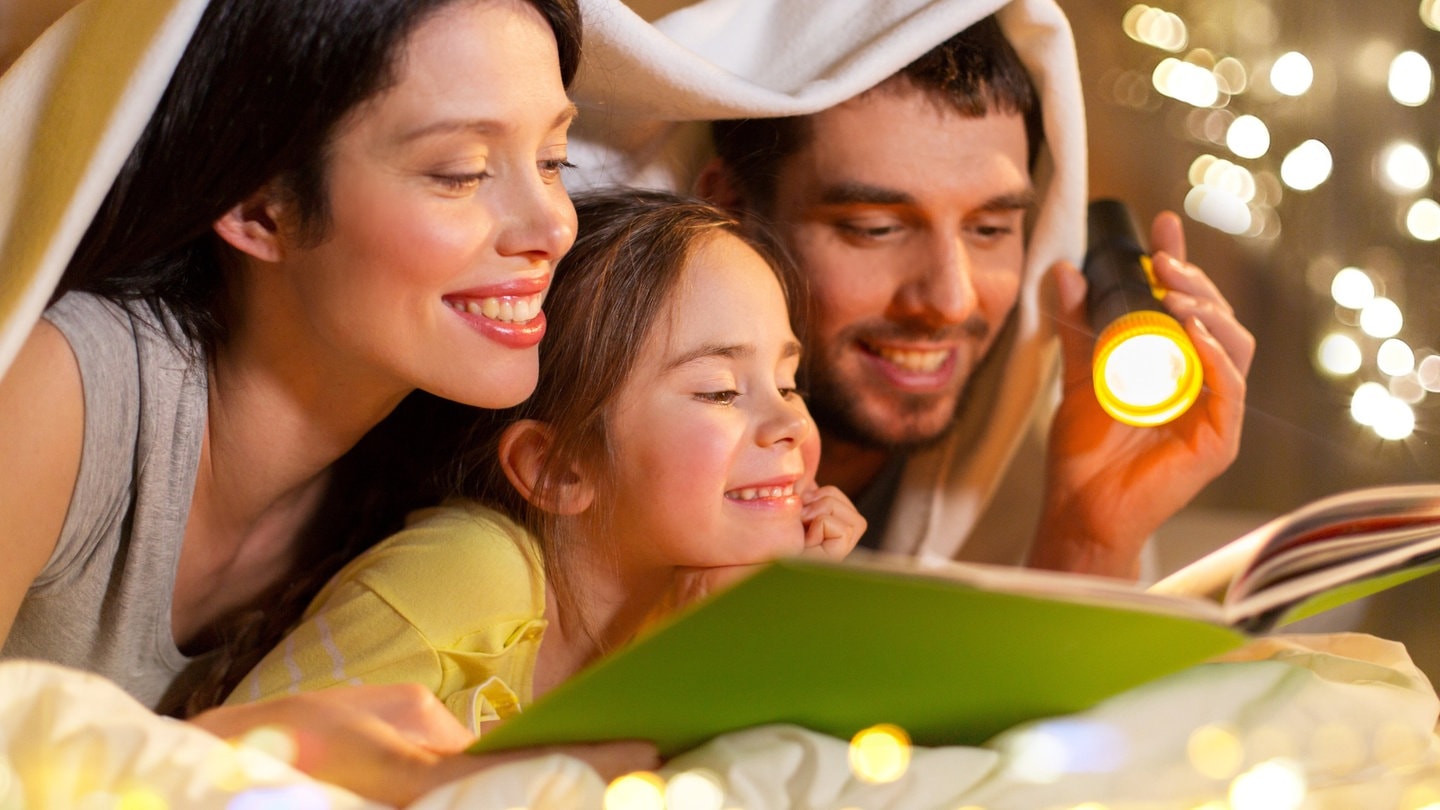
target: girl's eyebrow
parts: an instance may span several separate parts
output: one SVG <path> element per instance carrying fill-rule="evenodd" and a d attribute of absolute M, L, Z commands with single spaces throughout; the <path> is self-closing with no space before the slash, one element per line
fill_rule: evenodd
<path fill-rule="evenodd" d="M 735 359 L 753 357 L 757 351 L 753 344 L 703 344 L 672 359 L 665 366 L 666 372 L 693 362 L 713 358 Z M 799 356 L 803 350 L 799 341 L 787 341 L 782 348 L 780 358 L 784 359 Z"/>

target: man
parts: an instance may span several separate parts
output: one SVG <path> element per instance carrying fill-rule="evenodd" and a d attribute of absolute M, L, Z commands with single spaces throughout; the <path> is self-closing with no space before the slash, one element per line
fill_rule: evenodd
<path fill-rule="evenodd" d="M 864 543 L 892 550 L 1135 577 L 1145 539 L 1232 461 L 1238 449 L 1245 384 L 1255 342 L 1202 271 L 1187 263 L 1178 217 L 1157 217 L 1151 239 L 1159 281 L 1170 290 L 1164 305 L 1185 325 L 1201 356 L 1207 388 L 1190 412 L 1163 427 L 1137 428 L 1114 423 L 1097 405 L 1089 379 L 1093 334 L 1084 317 L 1084 283 L 1071 263 L 1025 269 L 1027 220 L 1038 198 L 1032 173 L 1043 142 L 1038 98 L 1027 71 L 994 18 L 987 16 L 860 96 L 810 115 L 720 122 L 713 127 L 719 157 L 700 175 L 701 194 L 775 223 L 811 284 L 807 397 L 824 440 L 820 483 L 835 484 L 856 500 L 872 526 Z M 1017 331 L 1044 279 L 1030 277 L 1048 269 L 1054 281 L 1053 315 L 1063 357 L 1063 397 L 1051 423 L 1042 473 L 1019 452 L 1006 487 L 999 484 L 1034 403 L 1005 402 L 1002 380 L 1017 355 Z M 977 477 L 972 455 L 1000 457 Z M 1010 434 L 1008 448 L 988 435 L 992 430 Z M 989 499 L 991 513 L 965 523 Z M 1042 402 L 1034 411 L 1043 424 L 1051 414 Z"/>

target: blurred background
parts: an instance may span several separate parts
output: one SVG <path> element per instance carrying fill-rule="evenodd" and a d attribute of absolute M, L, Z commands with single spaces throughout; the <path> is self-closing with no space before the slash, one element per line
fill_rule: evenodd
<path fill-rule="evenodd" d="M 1191 259 L 1209 271 L 1258 340 L 1241 455 L 1236 464 L 1165 528 L 1160 538 L 1162 565 L 1175 568 L 1268 519 L 1328 493 L 1375 484 L 1437 479 L 1440 457 L 1434 444 L 1440 432 L 1440 198 L 1434 179 L 1440 135 L 1433 69 L 1440 57 L 1440 13 L 1436 0 L 1168 0 L 1151 6 L 1113 0 L 1060 0 L 1074 27 L 1088 111 L 1092 194 L 1125 199 L 1142 223 L 1164 208 L 1184 213 Z M 1440 580 L 1417 581 L 1310 624 L 1311 629 L 1360 629 L 1403 641 L 1433 680 L 1440 676 L 1440 633 L 1430 631 L 1440 606 Z M 24 46 L 76 0 L 0 0 L 0 68 L 9 65 Z"/>

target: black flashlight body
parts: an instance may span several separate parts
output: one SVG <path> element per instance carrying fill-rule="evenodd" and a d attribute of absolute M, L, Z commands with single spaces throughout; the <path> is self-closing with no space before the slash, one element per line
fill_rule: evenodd
<path fill-rule="evenodd" d="M 1157 299 L 1148 273 L 1149 257 L 1138 236 L 1134 222 L 1125 204 L 1115 199 L 1098 199 L 1089 204 L 1087 226 L 1087 249 L 1081 268 L 1088 284 L 1086 304 L 1091 326 L 1098 333 L 1125 314 L 1138 310 L 1164 311 Z"/>

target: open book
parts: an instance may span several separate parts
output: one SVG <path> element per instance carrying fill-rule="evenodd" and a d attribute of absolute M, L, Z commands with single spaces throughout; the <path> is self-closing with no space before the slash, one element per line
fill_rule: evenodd
<path fill-rule="evenodd" d="M 917 745 L 976 744 L 1025 720 L 1083 710 L 1110 696 L 1244 645 L 1250 634 L 1440 567 L 1440 484 L 1368 489 L 1324 499 L 1241 537 L 1150 592 L 1117 580 L 1051 572 L 858 554 L 841 564 L 795 559 L 775 562 L 576 675 L 479 740 L 471 750 L 488 751 L 551 743 L 633 738 L 653 739 L 665 755 L 677 754 L 724 732 L 771 723 L 792 723 L 843 738 L 871 725 L 890 722 L 905 729 Z M 1226 590 L 1224 604 L 1197 594 Z"/>

